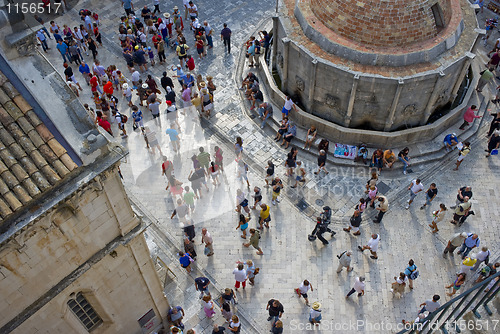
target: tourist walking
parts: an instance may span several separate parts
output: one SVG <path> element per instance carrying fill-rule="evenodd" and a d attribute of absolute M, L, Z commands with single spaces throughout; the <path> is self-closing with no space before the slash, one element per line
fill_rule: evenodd
<path fill-rule="evenodd" d="M 178 253 L 179 257 L 179 261 L 182 267 L 186 269 L 189 274 L 191 272 L 191 268 L 190 266 L 192 261 L 193 261 L 189 254 L 185 254 L 184 252 L 180 252 Z"/>
<path fill-rule="evenodd" d="M 237 137 L 236 139 L 236 143 L 234 145 L 235 152 L 236 158 L 236 160 L 239 160 L 241 157 L 243 150 L 243 142 L 241 137 Z"/>
<path fill-rule="evenodd" d="M 231 48 L 231 40 L 230 42 L 232 32 L 231 31 L 227 26 L 227 24 L 225 23 L 223 24 L 223 28 L 221 31 L 221 42 L 222 40 L 224 45 L 225 51 L 229 54 L 230 54 Z"/>
<path fill-rule="evenodd" d="M 253 286 L 255 283 L 255 277 L 259 272 L 259 268 L 256 268 L 252 260 L 247 260 L 246 263 L 247 267 L 246 271 L 247 273 L 247 277 L 249 281 L 249 284 Z"/>
<path fill-rule="evenodd" d="M 229 324 L 229 330 L 234 333 L 240 333 L 241 328 L 241 324 L 239 319 L 237 315 L 233 315 Z"/>
<path fill-rule="evenodd" d="M 313 287 L 308 280 L 304 280 L 300 285 L 299 287 L 295 289 L 295 291 L 299 298 L 302 297 L 304 298 L 306 305 L 310 306 L 309 305 L 308 294 L 307 294 L 310 289 L 312 293 L 314 291 Z"/>
<path fill-rule="evenodd" d="M 265 187 L 269 187 L 269 185 L 272 181 L 274 178 L 274 165 L 272 161 L 270 159 L 268 162 L 268 166 L 267 166 L 265 179 L 266 185 Z"/>
<path fill-rule="evenodd" d="M 233 274 L 235 278 L 235 290 L 238 291 L 240 284 L 244 290 L 246 286 L 247 274 L 243 264 L 239 263 L 237 267 L 233 270 Z"/>
<path fill-rule="evenodd" d="M 477 253 L 476 256 L 477 261 L 474 266 L 474 267 L 469 270 L 474 271 L 475 271 L 479 268 L 480 264 L 484 262 L 486 266 L 487 265 L 489 264 L 489 258 L 491 253 L 487 247 L 482 247 L 480 252 Z"/>
<path fill-rule="evenodd" d="M 426 202 L 419 208 L 422 210 L 428 205 L 430 206 L 431 203 L 437 195 L 438 191 L 437 187 L 435 183 L 431 183 L 431 184 L 426 192 Z"/>
<path fill-rule="evenodd" d="M 459 155 L 455 164 L 456 164 L 456 166 L 453 170 L 457 171 L 462 162 L 467 154 L 469 154 L 471 149 L 470 144 L 470 142 L 466 141 L 462 144 L 462 148 L 459 151 Z"/>
<path fill-rule="evenodd" d="M 278 198 L 280 194 L 281 189 L 284 187 L 282 182 L 280 178 L 279 177 L 275 177 L 271 184 L 272 188 L 272 204 L 275 205 L 281 201 Z"/>
<path fill-rule="evenodd" d="M 499 151 L 498 150 L 500 146 L 500 135 L 498 131 L 494 131 L 488 142 L 486 153 L 487 151 L 487 153 L 486 157 L 489 157 L 492 153 L 493 150 Z"/>
<path fill-rule="evenodd" d="M 214 304 L 210 295 L 207 295 L 202 298 L 202 299 L 204 302 L 204 310 L 205 314 L 208 318 L 212 318 L 215 314 L 214 308 Z"/>
<path fill-rule="evenodd" d="M 248 248 L 251 244 L 253 248 L 257 250 L 257 255 L 263 255 L 263 252 L 261 248 L 259 247 L 260 233 L 258 230 L 251 228 L 249 231 L 251 236 L 248 243 L 243 243 L 243 247 L 244 246 Z"/>
<path fill-rule="evenodd" d="M 435 311 L 440 307 L 440 303 L 438 302 L 440 299 L 440 295 L 434 294 L 436 295 L 433 295 L 432 299 L 427 300 L 423 303 L 418 306 L 423 308 L 419 311 L 419 314 L 426 312 L 426 311 L 429 312 L 429 315 L 433 313 Z"/>
<path fill-rule="evenodd" d="M 361 276 L 360 277 L 356 277 L 355 280 L 353 288 L 351 289 L 345 297 L 346 299 L 350 297 L 353 293 L 357 292 L 358 297 L 360 297 L 364 295 L 365 291 L 365 278 Z"/>
<path fill-rule="evenodd" d="M 236 228 L 236 229 L 240 229 L 242 233 L 241 238 L 246 239 L 246 230 L 248 227 L 248 222 L 250 219 L 250 217 L 246 217 L 242 214 L 239 215 L 239 220 L 238 225 Z"/>
<path fill-rule="evenodd" d="M 243 209 L 248 215 L 250 218 L 250 211 L 249 207 L 248 200 L 246 197 L 246 195 L 241 189 L 237 189 L 236 200 L 237 206 L 235 210 L 237 212 L 240 214 L 241 212 L 241 208 L 243 208 Z"/>
<path fill-rule="evenodd" d="M 210 282 L 208 278 L 202 276 L 195 278 L 195 285 L 196 291 L 200 291 L 200 297 L 199 295 L 200 300 L 204 295 L 210 295 L 209 288 Z"/>
<path fill-rule="evenodd" d="M 353 235 L 358 236 L 361 234 L 359 230 L 359 229 L 361 222 L 361 215 L 359 211 L 357 210 L 356 209 L 350 219 L 350 226 L 347 228 L 343 228 L 344 231 L 350 233 L 351 230 L 353 230 Z"/>
<path fill-rule="evenodd" d="M 463 259 L 468 255 L 471 250 L 479 246 L 480 242 L 480 240 L 477 234 L 469 233 L 463 243 L 460 249 L 457 253 L 462 255 L 462 259 Z"/>
<path fill-rule="evenodd" d="M 461 130 L 464 130 L 466 126 L 467 126 L 475 120 L 473 119 L 477 119 L 483 117 L 481 116 L 476 115 L 476 113 L 478 110 L 477 106 L 475 105 L 473 105 L 467 109 L 463 116 L 464 121 L 462 125 L 458 128 Z"/>
<path fill-rule="evenodd" d="M 378 204 L 376 208 L 377 211 L 379 211 L 377 216 L 376 219 L 372 220 L 376 223 L 381 223 L 383 217 L 388 210 L 388 206 L 389 207 L 387 198 L 385 196 L 379 195 L 378 197 L 377 195 Z"/>
<path fill-rule="evenodd" d="M 167 320 L 175 326 L 177 326 L 181 328 L 185 328 L 182 322 L 183 316 L 184 318 L 185 313 L 182 307 L 178 306 L 174 306 L 169 309 L 167 313 Z"/>
<path fill-rule="evenodd" d="M 178 198 L 180 199 L 177 199 L 177 205 L 173 212 L 171 216 L 171 220 L 172 219 L 177 215 L 180 222 L 185 223 L 189 222 L 188 221 L 187 217 L 189 212 L 189 210 L 188 206 L 184 203 L 182 199 Z"/>
<path fill-rule="evenodd" d="M 204 244 L 205 244 L 205 248 L 204 252 L 206 256 L 210 256 L 214 255 L 213 243 L 213 239 L 211 235 L 207 230 L 208 229 L 204 228 L 202 230 L 202 236 L 201 243 Z"/>
<path fill-rule="evenodd" d="M 443 219 L 446 213 L 447 209 L 445 205 L 446 204 L 441 203 L 440 205 L 440 209 L 433 212 L 433 219 L 429 227 L 431 227 L 433 233 L 437 233 L 439 230 L 437 226 L 437 223 L 441 222 Z"/>
<path fill-rule="evenodd" d="M 370 258 L 374 259 L 374 260 L 378 259 L 377 252 L 380 240 L 380 236 L 377 234 L 372 234 L 371 238 L 368 242 L 367 245 L 362 246 L 364 247 L 358 246 L 358 249 L 362 252 L 367 249 L 369 250 L 371 254 Z"/>
<path fill-rule="evenodd" d="M 472 204 L 471 203 L 468 196 L 465 196 L 462 203 L 458 204 L 458 206 L 456 206 L 454 214 L 452 219 L 450 223 L 457 225 L 458 223 L 458 226 L 462 225 L 466 218 L 469 213 Z"/>
<path fill-rule="evenodd" d="M 445 248 L 443 253 L 443 257 L 447 258 L 446 257 L 447 254 L 450 253 L 450 255 L 454 255 L 454 253 L 455 249 L 461 246 L 463 242 L 468 236 L 466 232 L 461 232 L 463 233 L 458 233 L 454 234 L 452 238 L 448 241 L 446 248 Z"/>
<path fill-rule="evenodd" d="M 340 273 L 343 269 L 345 267 L 347 268 L 347 272 L 350 272 L 354 269 L 350 266 L 351 262 L 352 258 L 351 259 L 352 252 L 350 251 L 344 251 L 344 252 L 337 256 L 337 257 L 339 260 L 339 264 L 336 271 L 338 273 Z"/>
<path fill-rule="evenodd" d="M 230 304 L 226 302 L 222 302 L 222 296 L 221 298 L 221 313 L 225 320 L 225 322 L 229 324 L 233 315 L 232 311 L 231 310 Z M 232 292 L 232 289 L 228 289 L 231 290 Z M 223 326 L 222 329 L 223 327 L 225 331 L 225 329 Z M 214 331 L 215 333 L 215 330 Z M 223 330 L 222 331 L 223 333 Z"/>
<path fill-rule="evenodd" d="M 407 277 L 409 281 L 409 288 L 412 289 L 413 289 L 413 281 L 419 276 L 419 272 L 416 265 L 415 264 L 413 259 L 410 259 L 408 265 L 409 266 L 405 269 L 404 273 Z"/>
<path fill-rule="evenodd" d="M 248 166 L 242 159 L 238 160 L 237 175 L 238 179 L 246 182 L 248 188 L 250 187 L 250 183 L 249 182 L 247 172 L 248 174 Z"/>
<path fill-rule="evenodd" d="M 321 170 L 322 170 L 326 173 L 324 174 L 329 174 L 329 172 L 325 169 L 327 158 L 326 152 L 325 150 L 321 150 L 320 149 L 319 154 L 317 161 L 318 165 L 318 169 L 314 174 L 318 175 Z"/>
<path fill-rule="evenodd" d="M 467 199 L 471 199 L 473 194 L 470 186 L 464 186 L 459 189 L 458 192 L 456 199 L 455 205 L 449 207 L 453 209 L 459 204 L 464 202 L 464 198 L 467 197 L 469 198 Z"/>
<path fill-rule="evenodd" d="M 194 245 L 194 243 L 188 238 L 190 237 L 184 237 L 184 252 L 188 254 L 195 262 L 197 255 Z"/>
<path fill-rule="evenodd" d="M 283 324 L 281 320 L 277 320 L 272 327 L 272 328 L 270 332 L 273 334 L 283 334 Z"/>
<path fill-rule="evenodd" d="M 258 186 L 254 187 L 254 193 L 252 196 L 254 199 L 254 205 L 250 208 L 253 210 L 255 210 L 258 206 L 259 208 L 262 200 L 262 195 L 261 190 Z"/>
<path fill-rule="evenodd" d="M 174 124 L 170 124 L 170 128 L 165 131 L 166 134 L 169 135 L 170 141 L 172 145 L 173 149 L 175 153 L 178 153 L 180 149 L 180 145 L 179 132 L 175 129 L 175 125 Z"/>
<path fill-rule="evenodd" d="M 322 319 L 321 310 L 321 303 L 317 302 L 314 302 L 311 307 L 310 313 L 309 316 L 309 322 L 314 324 L 315 325 L 319 325 Z"/>
<path fill-rule="evenodd" d="M 224 171 L 223 164 L 223 151 L 220 147 L 216 146 L 215 145 L 214 151 L 215 149 L 215 164 L 219 169 L 222 173 Z"/>
<path fill-rule="evenodd" d="M 487 83 L 494 77 L 493 70 L 494 72 L 494 68 L 488 68 L 479 73 L 481 74 L 480 75 L 476 89 L 477 92 L 482 92 L 482 90 Z"/>
<path fill-rule="evenodd" d="M 448 289 L 452 289 L 450 293 L 447 293 L 448 296 L 453 296 L 461 287 L 465 282 L 466 276 L 467 275 L 463 273 L 459 273 L 456 278 L 454 282 L 447 286 L 444 287 Z"/>
<path fill-rule="evenodd" d="M 263 203 L 260 205 L 261 211 L 260 209 L 259 220 L 259 226 L 258 228 L 262 230 L 263 229 L 263 225 L 264 223 L 266 227 L 269 228 L 269 222 L 271 221 L 270 208 L 269 206 Z"/>
<path fill-rule="evenodd" d="M 272 325 L 281 318 L 284 312 L 284 308 L 282 304 L 276 299 L 270 299 L 267 304 L 266 309 L 269 313 L 269 318 L 268 316 L 267 321 L 272 321 Z"/>
<path fill-rule="evenodd" d="M 413 180 L 409 186 L 408 185 L 408 189 L 410 192 L 410 198 L 406 207 L 406 209 L 409 209 L 410 206 L 413 201 L 419 192 L 423 191 L 424 187 L 420 179 L 416 178 L 418 179 Z"/>

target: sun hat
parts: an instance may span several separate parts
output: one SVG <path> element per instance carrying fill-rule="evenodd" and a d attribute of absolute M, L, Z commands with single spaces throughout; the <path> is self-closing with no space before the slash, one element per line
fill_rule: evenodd
<path fill-rule="evenodd" d="M 148 89 L 149 88 L 148 84 L 144 83 L 142 85 L 143 90 L 144 89 Z"/>
<path fill-rule="evenodd" d="M 122 86 L 123 89 L 128 89 L 129 87 L 130 86 L 126 83 L 125 82 Z"/>
<path fill-rule="evenodd" d="M 314 302 L 312 305 L 312 309 L 315 310 L 319 310 L 321 307 L 321 303 L 317 302 Z"/>
<path fill-rule="evenodd" d="M 166 13 L 168 12 L 164 13 L 163 15 L 165 18 L 169 18 L 170 17 L 170 13 Z M 174 8 L 175 10 L 175 7 Z"/>

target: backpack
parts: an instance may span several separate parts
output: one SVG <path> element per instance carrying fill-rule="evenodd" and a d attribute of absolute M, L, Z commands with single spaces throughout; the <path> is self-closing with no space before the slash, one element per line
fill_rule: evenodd
<path fill-rule="evenodd" d="M 128 119 L 128 117 L 126 115 L 120 114 L 121 119 L 123 124 L 127 123 Z"/>
<path fill-rule="evenodd" d="M 186 54 L 185 45 L 186 44 L 183 44 L 179 46 L 180 48 L 179 53 L 180 55 L 184 55 Z"/>
<path fill-rule="evenodd" d="M 408 277 L 409 279 L 414 280 L 417 278 L 418 278 L 419 274 L 419 272 L 416 267 L 415 270 L 411 271 L 410 269 L 411 272 L 409 276 Z"/>

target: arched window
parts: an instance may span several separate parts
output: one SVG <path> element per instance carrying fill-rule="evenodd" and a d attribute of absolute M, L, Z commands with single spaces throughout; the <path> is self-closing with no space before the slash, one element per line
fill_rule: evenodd
<path fill-rule="evenodd" d="M 80 291 L 75 298 L 68 300 L 67 304 L 71 310 L 89 332 L 97 328 L 103 322 L 101 318 L 87 300 Z"/>

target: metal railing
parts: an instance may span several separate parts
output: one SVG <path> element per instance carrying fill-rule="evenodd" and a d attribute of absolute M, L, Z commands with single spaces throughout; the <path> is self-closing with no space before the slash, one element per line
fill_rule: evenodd
<path fill-rule="evenodd" d="M 490 317 L 492 313 L 487 304 L 497 295 L 500 290 L 500 279 L 496 280 L 500 275 L 500 271 L 481 282 L 480 282 L 458 296 L 452 299 L 427 316 L 424 322 L 411 324 L 407 323 L 404 329 L 396 334 L 409 333 L 407 334 L 422 333 L 431 333 L 435 330 L 440 329 L 442 333 L 447 334 L 450 328 L 459 333 L 468 327 L 466 320 L 461 318 L 469 309 L 478 318 L 482 318 L 477 309 L 482 305 Z M 493 279 L 495 281 L 488 291 L 484 291 Z"/>

